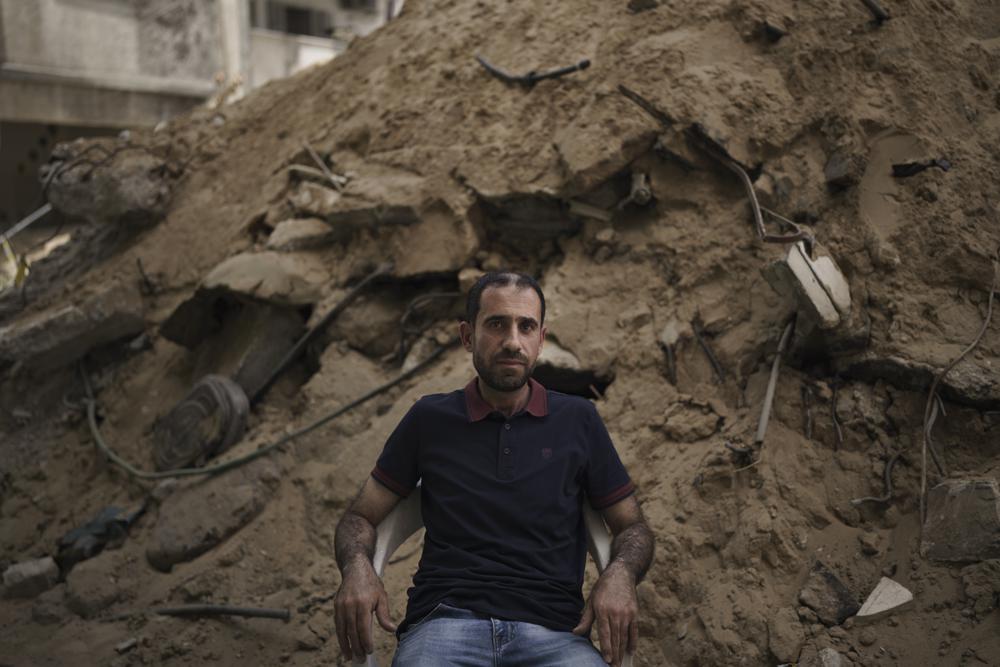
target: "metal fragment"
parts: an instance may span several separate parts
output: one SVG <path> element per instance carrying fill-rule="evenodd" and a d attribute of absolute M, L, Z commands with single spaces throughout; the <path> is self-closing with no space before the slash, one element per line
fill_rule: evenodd
<path fill-rule="evenodd" d="M 589 68 L 590 64 L 589 59 L 584 59 L 572 65 L 539 72 L 531 71 L 523 75 L 514 75 L 489 63 L 483 56 L 477 54 L 475 58 L 484 69 L 495 77 L 506 83 L 522 85 L 529 88 L 539 81 L 560 77 Z"/>

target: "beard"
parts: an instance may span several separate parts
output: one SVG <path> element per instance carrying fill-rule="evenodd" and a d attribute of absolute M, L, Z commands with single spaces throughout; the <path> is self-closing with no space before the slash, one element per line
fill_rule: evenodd
<path fill-rule="evenodd" d="M 490 388 L 496 391 L 508 392 L 517 391 L 527 383 L 533 372 L 534 365 L 528 365 L 523 357 L 499 356 L 496 360 L 507 359 L 516 359 L 525 363 L 523 367 L 491 365 L 482 354 L 476 351 L 473 355 L 473 365 L 481 380 Z"/>

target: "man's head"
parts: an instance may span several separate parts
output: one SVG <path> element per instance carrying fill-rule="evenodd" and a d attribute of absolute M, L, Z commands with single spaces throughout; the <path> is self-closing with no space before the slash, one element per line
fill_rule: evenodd
<path fill-rule="evenodd" d="M 481 380 L 489 387 L 497 391 L 511 392 L 519 390 L 530 378 L 545 338 L 544 318 L 545 306 L 544 296 L 538 283 L 528 275 L 511 272 L 490 272 L 481 277 L 469 291 L 466 310 L 466 319 L 459 325 L 463 346 L 473 354 L 473 364 Z"/>

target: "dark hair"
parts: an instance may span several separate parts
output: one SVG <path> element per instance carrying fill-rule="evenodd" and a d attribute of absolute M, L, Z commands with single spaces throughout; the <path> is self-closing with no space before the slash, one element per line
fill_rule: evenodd
<path fill-rule="evenodd" d="M 545 299 L 541 287 L 532 276 L 522 273 L 510 271 L 500 271 L 496 272 L 488 272 L 481 276 L 470 289 L 467 298 L 465 320 L 474 325 L 481 306 L 482 291 L 490 287 L 508 287 L 512 286 L 521 289 L 533 289 L 539 297 L 541 308 L 540 314 L 541 316 L 540 325 L 544 323 L 545 313 Z"/>

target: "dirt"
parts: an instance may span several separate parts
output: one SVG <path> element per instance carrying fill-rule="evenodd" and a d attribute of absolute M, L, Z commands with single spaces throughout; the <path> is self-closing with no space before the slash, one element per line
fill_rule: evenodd
<path fill-rule="evenodd" d="M 99 400 L 102 433 L 123 458 L 152 470 L 151 424 L 181 400 L 212 360 L 162 338 L 157 329 L 224 259 L 267 250 L 268 232 L 286 219 L 317 217 L 298 206 L 287 165 L 316 166 L 302 151 L 306 142 L 352 181 L 322 211 L 338 240 L 284 253 L 323 277 L 301 304 L 314 319 L 382 260 L 394 259 L 396 269 L 256 405 L 244 441 L 224 456 L 245 454 L 398 375 L 400 332 L 391 326 L 415 295 L 458 289 L 460 270 L 505 265 L 537 273 L 547 294 L 549 332 L 595 376 L 614 378 L 594 399 L 634 479 L 658 544 L 655 564 L 639 590 L 642 619 L 636 665 L 762 665 L 809 660 L 827 646 L 859 665 L 1000 665 L 994 568 L 926 561 L 920 553 L 921 430 L 929 378 L 969 345 L 985 319 L 1000 226 L 1000 9 L 985 0 L 886 1 L 891 19 L 877 27 L 862 3 L 654 2 L 499 3 L 409 0 L 401 16 L 330 63 L 274 83 L 218 111 L 200 110 L 127 140 L 167 163 L 171 191 L 163 221 L 122 233 L 108 252 L 67 252 L 74 266 L 37 264 L 27 299 L 2 303 L 0 327 L 86 297 L 114 279 L 144 281 L 147 345 L 93 351 L 86 360 Z M 388 433 L 418 396 L 461 387 L 473 373 L 468 355 L 455 348 L 420 374 L 283 448 L 235 527 L 207 530 L 214 546 L 163 573 L 146 556 L 162 521 L 174 528 L 188 515 L 160 516 L 171 507 L 232 490 L 238 475 L 175 483 L 136 523 L 123 544 L 77 566 L 64 584 L 34 600 L 0 601 L 0 663 L 17 665 L 112 664 L 344 664 L 333 631 L 331 597 L 340 581 L 331 550 L 335 522 L 370 470 Z M 96 451 L 82 409 L 83 388 L 74 365 L 45 373 L 9 367 L 0 381 L 0 566 L 52 554 L 59 537 L 109 505 L 134 508 L 155 486 L 131 480 Z M 794 337 L 779 380 L 764 445 L 752 447 L 774 350 L 794 307 L 769 287 L 759 270 L 786 250 L 755 238 L 744 189 L 731 173 L 682 138 L 681 129 L 698 122 L 754 173 L 762 204 L 808 226 L 844 272 L 852 293 L 852 318 L 836 330 Z M 995 478 L 1000 460 L 1000 329 L 995 318 L 976 349 L 946 379 L 934 436 L 952 478 Z M 865 626 L 824 624 L 798 595 L 819 560 L 860 605 L 884 574 L 914 592 L 910 609 Z M 183 619 L 125 614 L 188 601 L 288 608 L 293 619 Z M 569 198 L 610 210 L 627 192 L 631 172 L 647 173 L 655 200 L 648 206 L 627 205 L 608 222 L 566 214 Z M 475 53 L 510 71 L 542 70 L 590 59 L 589 69 L 528 87 L 507 85 L 487 74 L 472 58 Z M 402 617 L 419 534 L 385 575 L 395 619 Z M 420 316 L 432 335 L 453 331 L 458 302 L 441 302 Z M 893 162 L 946 158 L 952 166 L 901 179 L 889 175 Z M 885 462 L 898 451 L 891 502 L 851 504 L 851 498 L 882 495 Z M 619 91 L 619 84 L 637 92 L 672 120 L 669 129 Z M 725 375 L 719 380 L 691 324 L 695 322 Z M 829 187 L 823 170 L 836 155 L 844 176 Z M 763 37 L 763 19 L 788 31 L 776 44 Z M 380 634 L 378 660 L 387 665 L 395 639 Z M 77 239 L 96 239 L 93 226 L 117 221 L 81 221 Z M 667 333 L 676 361 L 674 383 L 660 341 Z M 685 167 L 653 146 L 660 142 L 692 163 Z M 132 637 L 138 644 L 119 656 L 114 646 Z"/>

